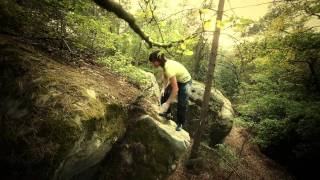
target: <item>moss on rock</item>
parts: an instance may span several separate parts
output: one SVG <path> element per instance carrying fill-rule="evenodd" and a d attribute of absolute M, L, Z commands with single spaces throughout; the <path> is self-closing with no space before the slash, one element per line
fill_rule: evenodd
<path fill-rule="evenodd" d="M 102 179 L 144 179 L 148 180 L 159 179 L 165 179 L 177 166 L 179 160 L 189 151 L 190 145 L 190 139 L 189 134 L 185 131 L 178 132 L 175 130 L 176 124 L 170 120 L 166 123 L 162 123 L 155 120 L 152 117 L 144 115 L 134 121 L 134 125 L 128 130 L 124 139 L 110 154 L 106 160 L 106 166 L 103 168 L 109 170 L 103 173 Z"/>
<path fill-rule="evenodd" d="M 86 69 L 79 69 L 58 63 L 32 47 L 6 37 L 0 36 L 0 52 L 1 56 L 0 63 L 0 96 L 1 124 L 0 141 L 2 149 L 0 159 L 3 166 L 3 177 L 31 179 L 52 179 L 67 179 L 87 168 L 99 162 L 111 148 L 112 144 L 122 137 L 126 129 L 125 124 L 127 113 L 125 106 L 126 97 L 122 98 L 122 90 L 110 91 L 112 85 L 120 89 L 127 85 L 118 83 L 101 83 L 105 78 L 97 72 Z"/>

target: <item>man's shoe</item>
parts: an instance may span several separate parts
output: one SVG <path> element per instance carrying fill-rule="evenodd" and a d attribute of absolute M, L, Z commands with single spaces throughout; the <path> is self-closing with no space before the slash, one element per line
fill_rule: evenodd
<path fill-rule="evenodd" d="M 182 124 L 178 124 L 176 128 L 176 131 L 181 131 L 182 129 Z"/>

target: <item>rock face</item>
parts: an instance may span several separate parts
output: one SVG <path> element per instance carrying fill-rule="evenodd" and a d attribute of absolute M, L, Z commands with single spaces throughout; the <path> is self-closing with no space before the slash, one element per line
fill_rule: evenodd
<path fill-rule="evenodd" d="M 127 88 L 129 85 L 114 78 L 114 82 L 108 83 L 103 75 L 88 68 L 77 69 L 57 62 L 40 53 L 31 47 L 7 38 L 0 37 L 0 52 L 1 56 L 0 63 L 0 78 L 1 136 L 1 163 L 3 177 L 10 177 L 14 179 L 68 179 L 80 172 L 100 162 L 110 150 L 113 144 L 125 134 L 127 114 L 125 108 L 130 98 L 119 98 L 126 94 L 135 94 L 134 88 Z M 118 91 L 110 91 L 115 87 Z"/>
<path fill-rule="evenodd" d="M 142 72 L 147 80 L 145 84 L 144 85 L 143 83 L 141 88 L 144 93 L 145 97 L 151 102 L 156 105 L 160 103 L 160 89 L 155 76 L 152 73 L 141 70 L 139 71 Z"/>
<path fill-rule="evenodd" d="M 214 145 L 218 143 L 221 143 L 231 130 L 233 122 L 232 120 L 234 115 L 233 109 L 230 101 L 225 97 L 224 97 L 222 93 L 216 89 L 212 89 L 211 93 L 211 97 L 209 102 L 208 123 L 207 129 L 205 134 L 210 134 L 207 137 L 210 143 L 210 145 Z M 192 86 L 189 93 L 189 108 L 187 114 L 188 119 L 187 128 L 190 132 L 194 132 L 197 123 L 199 123 L 200 111 L 204 92 L 205 86 L 201 83 L 193 80 Z"/>
<path fill-rule="evenodd" d="M 233 109 L 230 101 L 225 97 L 223 95 L 220 91 L 216 89 L 212 89 L 211 93 L 211 97 L 209 102 L 208 125 L 205 131 L 206 137 L 210 145 L 214 145 L 218 143 L 221 143 L 231 130 L 233 123 L 232 119 L 234 115 Z M 187 119 L 185 128 L 191 135 L 194 133 L 199 122 L 202 101 L 205 88 L 204 84 L 196 81 L 193 81 L 190 89 L 188 93 L 189 94 L 189 98 L 187 115 Z M 172 111 L 174 119 L 176 119 L 176 104 L 172 104 Z M 150 80 L 154 82 L 153 84 L 157 84 L 157 83 L 153 76 Z M 150 94 L 155 94 L 158 92 L 150 92 Z"/>
<path fill-rule="evenodd" d="M 184 130 L 178 132 L 175 130 L 177 125 L 173 121 L 164 119 L 158 116 L 159 100 L 160 96 L 159 91 L 159 87 L 153 74 L 147 72 L 143 72 L 148 80 L 141 90 L 145 90 L 141 99 L 137 100 L 130 106 L 128 122 L 128 127 L 124 138 L 112 150 L 105 159 L 99 175 L 101 179 L 155 179 L 165 179 L 169 176 L 171 172 L 175 170 L 180 160 L 185 157 L 191 149 L 191 145 L 189 133 Z M 104 170 L 108 168 L 108 172 Z"/>
<path fill-rule="evenodd" d="M 111 169 L 111 171 L 105 172 L 102 179 L 151 179 L 149 180 L 158 179 L 165 179 L 177 166 L 179 161 L 190 149 L 190 138 L 188 133 L 184 130 L 179 132 L 175 131 L 176 124 L 172 121 L 160 122 L 147 115 L 143 115 L 133 120 L 135 121 L 130 129 L 129 127 L 123 142 L 116 147 L 114 152 L 111 152 L 109 157 L 106 157 L 109 161 L 104 169 Z"/>

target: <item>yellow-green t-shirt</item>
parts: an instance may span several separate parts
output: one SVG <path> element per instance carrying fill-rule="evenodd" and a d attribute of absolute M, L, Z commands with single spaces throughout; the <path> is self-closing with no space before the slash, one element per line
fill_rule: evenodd
<path fill-rule="evenodd" d="M 165 77 L 169 79 L 170 78 L 174 76 L 176 77 L 177 81 L 178 82 L 185 83 L 191 80 L 191 76 L 187 69 L 180 63 L 176 61 L 170 60 L 166 60 L 164 67 L 164 73 Z"/>

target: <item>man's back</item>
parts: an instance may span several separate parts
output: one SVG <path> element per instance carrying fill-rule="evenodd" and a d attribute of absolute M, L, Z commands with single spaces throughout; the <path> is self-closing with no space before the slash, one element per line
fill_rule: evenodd
<path fill-rule="evenodd" d="M 168 78 L 172 78 L 170 77 L 176 76 L 177 81 L 183 83 L 185 83 L 191 80 L 191 76 L 187 69 L 180 63 L 176 61 L 170 60 L 166 60 L 164 67 L 164 75 Z"/>

